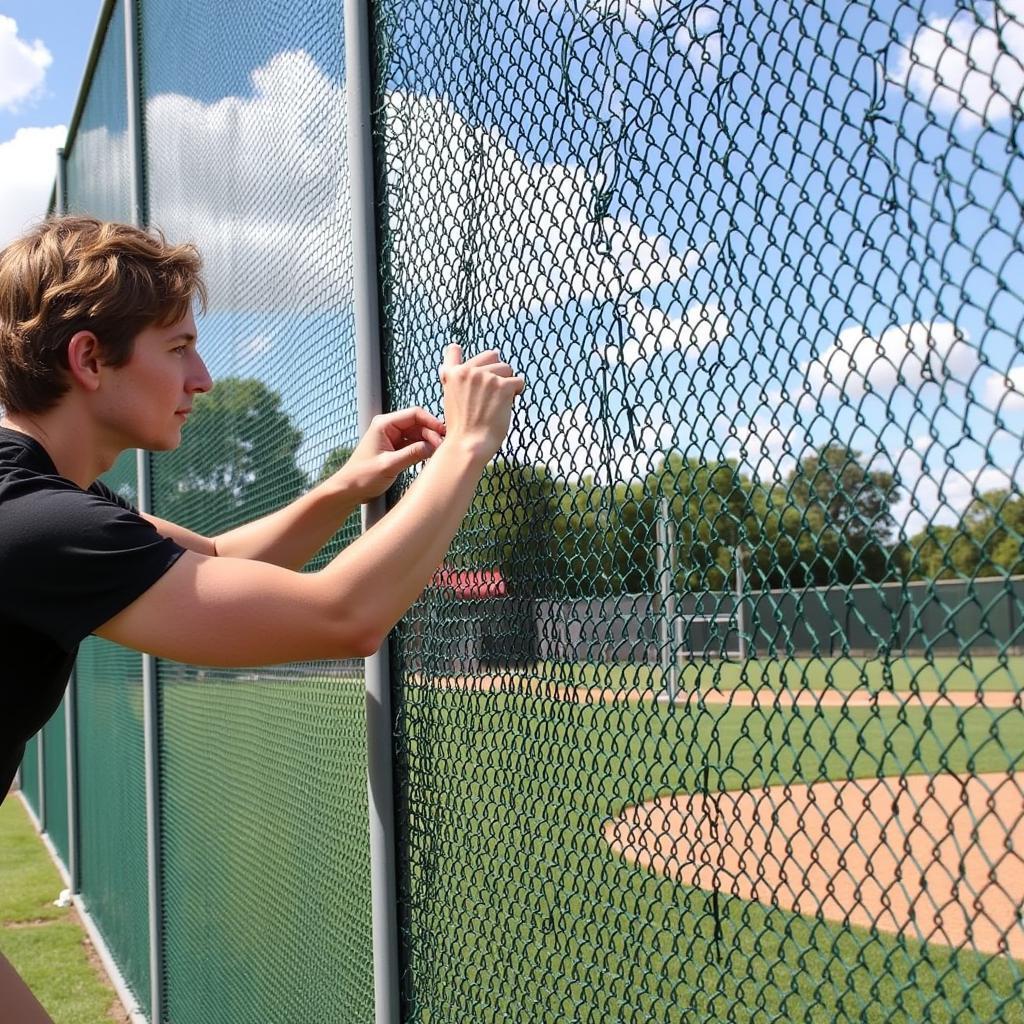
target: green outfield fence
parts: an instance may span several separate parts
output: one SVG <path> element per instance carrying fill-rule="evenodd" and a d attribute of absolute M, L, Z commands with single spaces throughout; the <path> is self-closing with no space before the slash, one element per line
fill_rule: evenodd
<path fill-rule="evenodd" d="M 203 250 L 211 295 L 200 344 L 218 385 L 197 403 L 177 452 L 124 456 L 105 479 L 142 508 L 210 535 L 281 506 L 341 466 L 373 413 L 414 404 L 440 409 L 438 367 L 445 344 L 501 349 L 528 379 L 507 443 L 488 469 L 442 570 L 373 659 L 222 670 L 151 659 L 91 637 L 83 646 L 65 705 L 28 748 L 19 782 L 135 1019 L 170 1024 L 278 1022 L 1024 1022 L 1024 456 L 1023 7 L 1014 2 L 820 3 L 636 0 L 381 0 L 374 2 L 105 1 L 59 170 L 51 208 L 153 225 Z M 377 502 L 345 525 L 311 571 L 385 512 Z M 413 472 L 386 499 L 401 501 Z"/>

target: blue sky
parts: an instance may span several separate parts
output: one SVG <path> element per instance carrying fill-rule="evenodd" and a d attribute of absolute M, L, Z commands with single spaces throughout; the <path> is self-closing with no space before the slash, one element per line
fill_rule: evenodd
<path fill-rule="evenodd" d="M 432 16 L 431 0 L 395 5 L 391 122 L 396 134 L 393 223 L 403 275 L 409 358 L 419 360 L 468 325 L 475 344 L 497 343 L 537 382 L 519 414 L 512 442 L 523 457 L 544 460 L 559 473 L 627 477 L 651 467 L 670 446 L 704 458 L 731 457 L 762 480 L 785 475 L 802 455 L 830 439 L 855 446 L 904 479 L 900 515 L 911 532 L 932 516 L 948 522 L 976 491 L 1006 485 L 1020 476 L 1022 398 L 1020 202 L 1024 187 L 1019 159 L 1006 161 L 1007 144 L 1020 129 L 1009 113 L 1023 80 L 1024 32 L 1011 22 L 999 57 L 992 4 L 980 3 L 971 22 L 940 0 L 919 14 L 902 4 L 771 5 L 604 0 L 582 11 L 553 0 L 484 8 L 475 21 Z M 150 5 L 147 38 L 165 41 L 146 66 L 155 219 L 174 234 L 197 235 L 211 266 L 216 301 L 204 329 L 217 372 L 268 372 L 307 431 L 342 400 L 311 368 L 314 402 L 302 375 L 282 374 L 284 345 L 305 345 L 303 366 L 325 357 L 346 320 L 346 285 L 334 239 L 344 232 L 343 199 L 331 189 L 344 177 L 339 4 L 322 0 L 286 18 L 255 19 L 244 0 L 212 21 L 183 22 L 172 3 Z M 74 103 L 99 5 L 33 8 L 19 4 L 0 9 L 15 20 L 24 47 L 39 38 L 51 55 L 42 85 L 0 115 L 0 145 L 20 128 L 66 124 Z M 117 151 L 117 131 L 85 123 L 76 159 L 101 184 Z M 412 375 L 404 400 L 436 406 L 439 390 L 429 371 Z M 331 315 L 291 308 L 307 288 L 333 297 Z M 469 244 L 476 247 L 472 303 L 454 271 Z M 238 271 L 242 250 L 262 269 L 255 279 Z M 307 242 L 299 254 L 279 244 L 299 232 Z"/>
<path fill-rule="evenodd" d="M 94 0 L 38 0 L 0 0 L 0 18 L 13 20 L 17 25 L 15 40 L 31 51 L 41 70 L 40 82 L 32 88 L 32 82 L 22 75 L 20 88 L 12 81 L 6 90 L 3 84 L 13 73 L 12 34 L 4 21 L 0 44 L 4 46 L 0 69 L 0 85 L 8 102 L 0 102 L 0 235 L 0 245 L 12 238 L 25 221 L 45 214 L 46 197 L 52 184 L 53 148 L 59 137 L 59 128 L 68 124 L 81 82 L 100 7 Z M 42 129 L 51 129 L 47 136 L 39 134 Z M 40 184 L 49 177 L 49 184 Z"/>

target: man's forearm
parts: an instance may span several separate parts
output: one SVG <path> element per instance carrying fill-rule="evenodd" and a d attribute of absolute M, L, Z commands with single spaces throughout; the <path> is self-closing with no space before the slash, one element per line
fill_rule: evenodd
<path fill-rule="evenodd" d="M 432 580 L 471 504 L 486 461 L 479 453 L 449 438 L 431 458 L 400 502 L 366 533 L 342 551 L 322 573 L 323 580 L 336 587 L 338 596 L 346 603 L 356 599 L 367 633 L 381 640 Z"/>
<path fill-rule="evenodd" d="M 280 510 L 213 538 L 216 555 L 262 561 L 293 569 L 300 569 L 328 542 L 358 505 L 335 483 L 326 481 Z"/>

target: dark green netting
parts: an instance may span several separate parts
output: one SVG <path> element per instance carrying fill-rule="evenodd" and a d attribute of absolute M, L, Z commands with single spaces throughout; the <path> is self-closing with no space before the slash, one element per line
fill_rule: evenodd
<path fill-rule="evenodd" d="M 34 736 L 27 743 L 20 770 L 20 782 L 21 792 L 38 819 L 40 811 L 39 795 L 40 789 L 40 778 L 38 758 L 38 736 Z"/>
<path fill-rule="evenodd" d="M 46 819 L 45 828 L 65 868 L 69 866 L 69 830 L 70 826 L 68 814 L 66 715 L 65 704 L 64 701 L 44 727 L 44 780 Z"/>
<path fill-rule="evenodd" d="M 390 404 L 440 404 L 436 369 L 445 343 L 502 350 L 527 377 L 527 391 L 442 574 L 400 625 L 395 641 L 405 1019 L 423 1021 L 1024 1020 L 1022 709 L 1022 423 L 1024 384 L 1020 121 L 1024 27 L 1017 5 L 600 2 L 514 5 L 487 2 L 382 0 L 375 5 L 386 359 Z"/>
<path fill-rule="evenodd" d="M 82 643 L 76 665 L 79 831 L 79 863 L 82 897 L 124 979 L 143 1008 L 149 1007 L 150 995 L 142 664 L 139 654 L 92 636 Z M 126 452 L 103 478 L 106 484 L 132 502 L 137 502 L 135 452 Z"/>
<path fill-rule="evenodd" d="M 66 168 L 67 212 L 82 213 L 119 221 L 130 220 L 131 162 L 127 132 L 125 61 L 125 33 L 123 0 L 117 0 L 108 24 L 101 53 L 88 90 L 88 95 L 76 133 L 66 144 Z"/>
<path fill-rule="evenodd" d="M 193 240 L 205 256 L 211 303 L 199 325 L 199 347 L 217 383 L 210 395 L 198 398 L 180 449 L 154 458 L 155 512 L 211 536 L 279 507 L 340 466 L 356 441 L 351 239 L 348 213 L 342 4 L 264 4 L 256 18 L 247 3 L 192 3 L 185 18 L 178 3 L 144 3 L 141 23 L 150 221 L 176 240 Z M 218 672 L 160 661 L 164 935 L 167 1020 L 178 1022 L 369 1021 L 372 1013 L 364 698 L 361 664 L 317 663 Z M 332 551 L 359 532 L 353 518 L 331 546 Z"/>

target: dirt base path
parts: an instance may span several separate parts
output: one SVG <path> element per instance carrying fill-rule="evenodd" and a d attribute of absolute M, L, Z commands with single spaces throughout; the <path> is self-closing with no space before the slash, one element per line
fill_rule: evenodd
<path fill-rule="evenodd" d="M 674 795 L 629 808 L 604 826 L 603 837 L 619 855 L 686 884 L 833 920 L 882 930 L 906 938 L 1024 959 L 1024 927 L 1018 919 L 1024 897 L 1024 780 L 999 772 L 961 779 L 952 774 L 791 785 L 708 795 Z"/>
<path fill-rule="evenodd" d="M 780 690 L 764 687 L 757 690 L 742 688 L 698 691 L 687 689 L 676 694 L 674 704 L 681 706 L 700 704 L 728 704 L 738 707 L 798 706 L 803 707 L 869 707 L 874 706 L 947 707 L 1024 708 L 1024 693 L 1008 691 L 984 692 L 980 695 L 973 691 L 931 692 L 843 690 Z M 531 677 L 511 675 L 483 676 L 408 677 L 417 686 L 475 691 L 520 693 L 579 703 L 669 703 L 666 693 L 638 689 L 616 690 L 604 687 L 572 686 Z"/>

